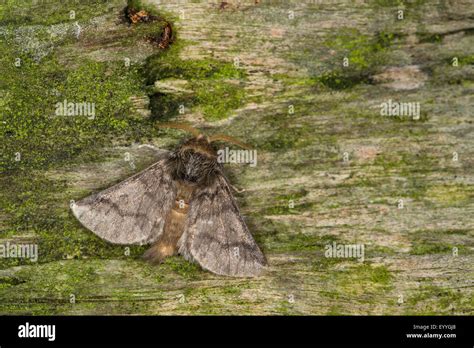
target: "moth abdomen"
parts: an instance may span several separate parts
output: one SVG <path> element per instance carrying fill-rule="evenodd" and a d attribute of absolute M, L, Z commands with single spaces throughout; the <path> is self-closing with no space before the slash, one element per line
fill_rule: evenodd
<path fill-rule="evenodd" d="M 143 257 L 153 263 L 160 263 L 167 257 L 177 254 L 178 250 L 178 242 L 184 231 L 186 219 L 189 209 L 189 203 L 194 190 L 194 186 L 181 181 L 176 181 L 177 190 L 177 194 L 173 205 L 166 218 L 164 229 L 162 234 L 152 247 L 146 251 Z"/>

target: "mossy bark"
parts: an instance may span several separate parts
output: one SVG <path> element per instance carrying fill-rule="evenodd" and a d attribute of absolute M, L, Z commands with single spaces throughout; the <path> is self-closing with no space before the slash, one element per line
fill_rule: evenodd
<path fill-rule="evenodd" d="M 2 184 L 1 242 L 40 244 L 39 262 L 0 258 L 0 313 L 23 314 L 473 314 L 474 239 L 473 114 L 474 9 L 467 2 L 417 1 L 399 7 L 388 1 L 343 4 L 290 1 L 279 4 L 229 1 L 230 5 L 220 10 L 218 2 L 142 1 L 174 22 L 177 38 L 168 51 L 161 53 L 142 38 L 159 28 L 131 27 L 116 18 L 126 4 L 118 1 L 99 18 L 89 9 L 78 21 L 86 28 L 80 40 L 68 35 L 49 53 L 34 55 L 58 63 L 46 72 L 41 62 L 31 66 L 44 78 L 55 79 L 54 70 L 64 65 L 57 88 L 67 97 L 94 95 L 103 112 L 97 123 L 57 121 L 61 131 L 55 134 L 38 110 L 37 121 L 50 131 L 48 142 L 32 129 L 34 124 L 7 122 L 4 169 Z M 108 245 L 80 226 L 69 211 L 69 203 L 123 179 L 154 161 L 156 151 L 140 143 L 171 150 L 183 135 L 179 132 L 156 130 L 154 122 L 164 119 L 189 122 L 209 133 L 226 133 L 254 146 L 259 154 L 257 166 L 229 165 L 225 168 L 233 184 L 244 191 L 235 195 L 248 225 L 269 260 L 268 273 L 257 279 L 235 279 L 213 275 L 176 256 L 159 266 L 151 266 L 139 258 L 145 248 Z M 187 80 L 193 95 L 154 95 L 153 83 L 159 79 Z M 381 104 L 388 101 L 420 103 L 420 117 L 380 115 Z M 332 244 L 364 244 L 364 260 L 325 257 L 325 249 Z M 14 82 L 9 86 L 1 85 L 2 111 L 11 112 L 12 96 L 23 98 Z M 2 23 L 2 29 L 14 31 L 30 25 L 19 16 L 18 23 Z M 42 82 L 25 72 L 24 81 L 40 88 Z M 121 115 L 115 113 L 107 99 L 120 104 Z M 22 149 L 22 162 L 13 161 L 17 147 Z M 130 58 L 132 70 L 122 70 L 125 58 Z M 37 153 L 33 142 L 50 144 Z M 213 99 L 207 86 L 212 86 L 221 99 Z M 14 62 L 17 51 L 5 51 L 12 55 L 4 63 Z M 4 74 L 14 81 L 16 72 L 10 69 Z M 30 45 L 32 53 L 44 46 Z M 18 32 L 9 39 L 22 40 Z M 61 77 L 72 81 L 61 86 Z M 104 93 L 121 88 L 121 93 Z M 30 105 L 25 113 L 38 106 Z"/>

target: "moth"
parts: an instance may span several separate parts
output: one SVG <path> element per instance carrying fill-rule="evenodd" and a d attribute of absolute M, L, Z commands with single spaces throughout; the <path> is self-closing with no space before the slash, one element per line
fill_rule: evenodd
<path fill-rule="evenodd" d="M 103 239 L 115 244 L 153 244 L 145 253 L 144 258 L 154 263 L 160 263 L 167 257 L 178 254 L 189 261 L 197 263 L 203 268 L 219 275 L 248 277 L 261 275 L 267 263 L 265 256 L 259 248 L 244 221 L 231 191 L 231 185 L 223 172 L 223 165 L 217 161 L 218 157 L 214 141 L 228 141 L 243 146 L 238 140 L 222 135 L 209 137 L 202 134 L 196 129 L 187 125 L 169 124 L 165 126 L 189 131 L 194 136 L 183 142 L 173 151 L 164 151 L 155 163 L 141 172 L 101 192 L 92 195 L 72 204 L 71 208 L 74 215 L 82 225 Z"/>

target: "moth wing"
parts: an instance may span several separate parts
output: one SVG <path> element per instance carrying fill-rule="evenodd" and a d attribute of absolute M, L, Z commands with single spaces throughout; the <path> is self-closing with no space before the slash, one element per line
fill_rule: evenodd
<path fill-rule="evenodd" d="M 266 264 L 266 260 L 249 231 L 239 212 L 237 205 L 224 176 L 218 174 L 214 183 L 195 192 L 192 197 L 183 235 L 178 244 L 180 253 L 187 259 L 199 263 L 203 268 L 220 275 L 237 276 L 257 276 L 263 271 Z"/>
<path fill-rule="evenodd" d="M 168 161 L 168 153 L 164 153 L 157 162 L 139 173 L 103 191 L 85 198 L 73 204 L 71 208 L 76 218 L 88 229 L 109 242 L 117 244 L 147 244 L 155 242 L 163 231 L 166 218 L 175 200 L 176 194 L 176 186 L 171 175 L 171 171 Z"/>

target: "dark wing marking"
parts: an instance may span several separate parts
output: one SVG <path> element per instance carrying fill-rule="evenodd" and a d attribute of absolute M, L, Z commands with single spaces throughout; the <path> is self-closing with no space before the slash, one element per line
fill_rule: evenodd
<path fill-rule="evenodd" d="M 74 215 L 84 226 L 105 240 L 117 244 L 146 244 L 153 243 L 162 234 L 166 218 L 172 206 L 175 202 L 176 188 L 174 181 L 172 180 L 170 167 L 168 163 L 168 153 L 165 153 L 157 162 L 141 172 L 103 191 L 80 200 L 71 206 Z"/>
<path fill-rule="evenodd" d="M 190 202 L 190 206 L 183 235 L 178 244 L 180 253 L 187 259 L 199 263 L 202 267 L 219 275 L 240 276 L 257 276 L 262 272 L 266 263 L 266 259 L 254 240 L 241 216 L 224 175 L 218 175 L 211 185 L 196 190 Z"/>

